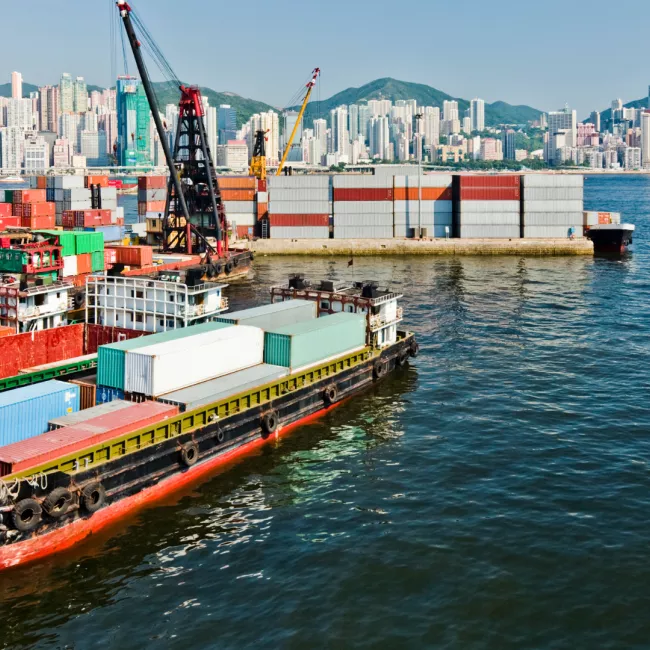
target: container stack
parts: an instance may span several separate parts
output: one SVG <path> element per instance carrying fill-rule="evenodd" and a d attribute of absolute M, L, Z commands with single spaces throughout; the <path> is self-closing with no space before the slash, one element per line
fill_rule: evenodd
<path fill-rule="evenodd" d="M 20 217 L 22 227 L 35 229 L 42 228 L 51 228 L 55 227 L 55 207 L 53 203 L 47 202 L 47 193 L 45 189 L 31 189 L 27 190 L 13 190 L 13 212 L 15 216 Z"/>
<path fill-rule="evenodd" d="M 381 239 L 393 237 L 393 175 L 376 176 L 364 175 L 338 175 L 333 178 L 333 230 L 335 239 Z"/>
<path fill-rule="evenodd" d="M 621 224 L 621 214 L 613 212 L 605 212 L 585 211 L 583 214 L 583 227 L 589 227 L 597 225 Z"/>
<path fill-rule="evenodd" d="M 165 213 L 167 194 L 167 176 L 144 176 L 138 178 L 138 215 L 142 223 L 148 218 L 159 218 Z"/>
<path fill-rule="evenodd" d="M 104 253 L 104 236 L 102 232 L 96 232 L 76 230 L 38 230 L 39 234 L 43 235 L 62 248 L 63 266 L 62 275 L 64 279 L 70 279 L 79 287 L 85 285 L 86 275 L 102 271 L 106 269 Z"/>
<path fill-rule="evenodd" d="M 462 238 L 505 238 L 509 239 L 520 238 L 520 204 L 521 192 L 519 175 L 462 175 L 457 177 L 459 205 L 458 211 L 459 223 L 458 235 Z"/>
<path fill-rule="evenodd" d="M 453 176 L 445 174 L 424 174 L 419 181 L 417 176 L 394 176 L 394 237 L 428 237 L 443 238 L 451 235 L 453 215 L 452 186 Z M 422 192 L 418 203 L 418 189 Z M 422 232 L 417 234 L 418 226 Z"/>
<path fill-rule="evenodd" d="M 582 236 L 584 216 L 583 211 L 583 190 L 584 180 L 582 175 L 532 174 L 522 176 L 523 194 L 523 216 L 524 230 L 523 237 L 528 238 L 566 238 L 572 236 Z"/>
<path fill-rule="evenodd" d="M 330 235 L 330 216 L 332 207 L 331 196 L 331 177 L 327 175 L 304 175 L 300 176 L 273 176 L 268 179 L 268 212 L 271 238 L 290 239 L 294 238 L 301 239 L 311 238 L 328 239 Z"/>
<path fill-rule="evenodd" d="M 257 219 L 257 211 L 255 202 L 257 178 L 251 176 L 219 176 L 217 180 L 227 219 L 233 232 L 240 238 L 252 236 Z"/>
<path fill-rule="evenodd" d="M 0 190 L 0 231 L 1 231 L 9 227 L 21 227 L 21 218 L 14 215 L 13 208 L 13 191 Z"/>

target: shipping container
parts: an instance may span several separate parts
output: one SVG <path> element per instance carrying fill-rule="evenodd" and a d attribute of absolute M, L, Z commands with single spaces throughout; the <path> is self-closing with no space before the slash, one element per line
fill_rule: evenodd
<path fill-rule="evenodd" d="M 519 227 L 521 220 L 519 213 L 463 213 L 460 217 L 460 222 L 461 226 L 515 226 Z"/>
<path fill-rule="evenodd" d="M 75 233 L 66 231 L 56 230 L 39 230 L 38 233 L 43 235 L 53 242 L 58 242 L 58 244 L 62 249 L 62 255 L 63 257 L 76 255 L 75 238 Z"/>
<path fill-rule="evenodd" d="M 22 217 L 21 222 L 21 226 L 25 228 L 29 228 L 33 230 L 50 229 L 56 227 L 56 219 L 54 215 L 49 216 L 36 216 Z"/>
<path fill-rule="evenodd" d="M 319 227 L 329 227 L 330 214 L 271 214 L 269 217 L 269 222 L 271 226 L 302 227 L 308 227 L 312 226 Z"/>
<path fill-rule="evenodd" d="M 601 224 L 621 224 L 621 214 L 613 212 L 603 212 L 585 211 L 583 214 L 583 226 L 589 226 Z M 575 224 L 575 221 L 571 222 Z"/>
<path fill-rule="evenodd" d="M 524 200 L 523 207 L 525 213 L 544 212 L 583 212 L 583 200 L 549 201 L 542 201 Z"/>
<path fill-rule="evenodd" d="M 337 225 L 335 221 L 334 228 L 334 239 L 393 239 L 393 226 L 384 225 L 368 226 L 345 226 Z"/>
<path fill-rule="evenodd" d="M 553 187 L 547 188 L 531 187 L 526 187 L 523 191 L 523 197 L 525 201 L 583 201 L 584 191 L 582 187 L 570 188 L 559 188 Z"/>
<path fill-rule="evenodd" d="M 382 176 L 363 174 L 342 174 L 333 176 L 333 188 L 354 189 L 369 189 L 376 188 L 393 189 L 393 174 Z"/>
<path fill-rule="evenodd" d="M 447 202 L 452 200 L 452 188 L 429 188 L 423 187 L 419 191 L 417 187 L 403 187 L 394 189 L 394 200 L 404 201 L 406 200 L 417 201 L 419 193 L 421 201 L 442 201 Z"/>
<path fill-rule="evenodd" d="M 380 226 L 392 226 L 394 222 L 394 218 L 393 214 L 335 214 L 333 218 L 333 223 L 335 227 L 342 226 L 346 227 L 363 226 L 367 227 Z"/>
<path fill-rule="evenodd" d="M 165 201 L 154 201 L 145 203 L 139 202 L 138 205 L 138 216 L 145 216 L 147 212 L 165 213 L 166 203 Z"/>
<path fill-rule="evenodd" d="M 98 251 L 91 254 L 91 271 L 94 273 L 105 270 L 104 251 Z"/>
<path fill-rule="evenodd" d="M 110 243 L 120 242 L 123 240 L 125 233 L 123 226 L 112 225 L 110 226 L 99 226 L 94 228 L 94 232 L 99 232 L 103 234 L 105 242 Z"/>
<path fill-rule="evenodd" d="M 394 175 L 394 188 L 418 188 L 419 185 L 423 188 L 447 188 L 452 186 L 453 178 L 452 174 L 446 174 L 435 173 L 431 174 L 423 174 L 419 180 L 417 175 Z"/>
<path fill-rule="evenodd" d="M 40 203 L 24 202 L 16 205 L 15 204 L 16 216 L 27 217 L 55 217 L 55 204 L 46 202 Z"/>
<path fill-rule="evenodd" d="M 466 188 L 461 188 L 460 193 L 460 201 L 519 201 L 521 196 L 521 192 L 519 187 L 513 188 L 487 187 L 489 188 L 471 187 Z"/>
<path fill-rule="evenodd" d="M 244 202 L 250 202 L 254 201 L 255 197 L 255 189 L 223 189 L 221 192 L 221 197 L 223 201 Z"/>
<path fill-rule="evenodd" d="M 253 176 L 217 176 L 217 183 L 220 190 L 229 189 L 245 189 L 254 190 L 256 187 L 256 178 Z"/>
<path fill-rule="evenodd" d="M 142 203 L 155 202 L 166 201 L 167 195 L 167 188 L 159 188 L 161 189 L 156 189 L 138 190 L 138 201 Z"/>
<path fill-rule="evenodd" d="M 420 209 L 422 213 L 439 215 L 450 214 L 453 212 L 453 201 L 412 201 L 394 201 L 394 213 L 417 214 Z M 337 212 L 335 208 L 335 217 Z"/>
<path fill-rule="evenodd" d="M 526 225 L 553 226 L 569 226 L 581 222 L 581 213 L 577 212 L 551 212 L 547 213 L 527 213 L 523 215 L 523 220 Z"/>
<path fill-rule="evenodd" d="M 272 189 L 268 194 L 268 200 L 272 202 L 277 201 L 305 202 L 316 201 L 331 201 L 332 197 L 331 192 L 329 188 L 319 189 L 308 189 L 298 188 L 288 189 L 281 188 L 277 189 Z"/>
<path fill-rule="evenodd" d="M 111 249 L 115 250 L 116 259 L 116 263 L 123 264 L 128 266 L 143 267 L 149 266 L 153 264 L 153 249 L 149 246 L 110 246 Z"/>
<path fill-rule="evenodd" d="M 480 213 L 486 214 L 491 213 L 495 214 L 508 213 L 515 213 L 519 214 L 521 209 L 519 201 L 493 201 L 487 200 L 485 201 L 461 201 L 459 204 L 459 210 L 461 214 Z"/>
<path fill-rule="evenodd" d="M 290 300 L 220 315 L 215 319 L 219 322 L 234 325 L 248 325 L 265 329 L 280 327 L 317 318 L 317 305 L 315 301 L 299 300 Z"/>
<path fill-rule="evenodd" d="M 0 445 L 8 445 L 47 432 L 49 420 L 78 411 L 79 407 L 79 390 L 78 386 L 56 380 L 52 380 L 0 393 Z"/>
<path fill-rule="evenodd" d="M 447 225 L 433 225 L 433 226 L 425 224 L 421 225 L 422 236 L 428 238 L 447 238 L 451 236 L 452 228 L 451 223 Z M 395 224 L 394 229 L 394 236 L 397 238 L 413 238 L 418 236 L 416 228 L 417 228 L 417 224 L 405 225 L 407 224 Z"/>
<path fill-rule="evenodd" d="M 12 217 L 13 215 L 13 205 L 10 203 L 0 203 L 0 217 Z"/>
<path fill-rule="evenodd" d="M 582 188 L 584 185 L 584 176 L 576 174 L 526 174 L 522 176 L 522 184 L 524 188 L 540 187 L 545 188 L 551 187 L 572 188 Z"/>
<path fill-rule="evenodd" d="M 224 201 L 224 207 L 226 211 L 227 217 L 231 213 L 249 213 L 254 214 L 256 211 L 256 206 L 254 201 Z"/>
<path fill-rule="evenodd" d="M 502 188 L 514 188 L 519 189 L 521 182 L 521 175 L 515 175 L 502 174 L 492 175 L 464 175 L 462 174 L 458 176 L 461 189 L 468 188 L 479 188 L 483 189 Z"/>
<path fill-rule="evenodd" d="M 563 239 L 567 239 L 572 235 L 576 238 L 582 238 L 583 234 L 583 226 L 581 222 L 573 225 L 557 226 L 549 226 L 525 225 L 524 230 L 524 238 L 540 238 Z"/>
<path fill-rule="evenodd" d="M 76 254 L 80 254 L 91 253 L 104 250 L 104 240 L 103 233 L 99 232 L 77 232 L 75 235 L 75 242 Z"/>
<path fill-rule="evenodd" d="M 127 354 L 132 351 L 153 345 L 177 340 L 229 327 L 226 323 L 210 322 L 202 324 L 171 330 L 154 334 L 137 336 L 129 339 L 107 344 L 102 344 L 97 347 L 98 355 L 98 361 L 97 384 L 104 387 L 124 390 L 125 360 Z"/>
<path fill-rule="evenodd" d="M 453 216 L 450 212 L 437 215 L 428 214 L 424 213 L 420 215 L 416 212 L 410 213 L 397 213 L 394 217 L 394 226 L 404 226 L 417 227 L 418 225 L 422 227 L 449 226 L 453 225 Z"/>
<path fill-rule="evenodd" d="M 70 380 L 70 382 L 79 386 L 80 394 L 80 410 L 92 408 L 96 406 L 96 394 L 97 390 L 96 381 L 96 374 L 82 379 Z"/>
<path fill-rule="evenodd" d="M 108 403 L 114 400 L 119 399 L 124 399 L 125 395 L 123 390 L 117 388 L 101 386 L 97 386 L 96 391 L 96 404 L 101 404 Z"/>
<path fill-rule="evenodd" d="M 41 203 L 46 201 L 46 189 L 31 189 L 29 190 L 14 190 L 13 195 L 13 204 L 32 203 Z"/>
<path fill-rule="evenodd" d="M 268 192 L 264 191 L 258 191 L 256 197 L 257 204 L 264 204 L 268 203 L 268 199 L 269 195 Z"/>
<path fill-rule="evenodd" d="M 227 221 L 238 226 L 254 226 L 257 221 L 256 214 L 243 214 L 226 212 Z"/>
<path fill-rule="evenodd" d="M 262 363 L 264 350 L 264 332 L 258 328 L 243 325 L 236 327 L 229 327 L 177 340 L 129 351 L 125 360 L 125 392 L 154 397 Z"/>
<path fill-rule="evenodd" d="M 82 188 L 76 188 L 72 189 L 67 189 L 63 191 L 63 201 L 78 202 L 82 201 L 84 202 L 88 202 L 91 208 L 90 204 L 92 197 L 92 193 L 90 189 Z"/>
<path fill-rule="evenodd" d="M 153 425 L 178 414 L 178 407 L 169 404 L 147 401 L 138 404 L 132 403 L 129 408 L 102 415 L 93 420 L 38 435 L 30 440 L 0 448 L 0 465 L 3 475 L 26 470 L 65 456 L 91 446 L 97 445 L 130 432 Z"/>
<path fill-rule="evenodd" d="M 344 201 L 393 201 L 393 190 L 391 187 L 387 188 L 366 188 L 362 189 L 346 188 L 337 188 L 335 187 L 333 191 L 333 202 Z"/>
<path fill-rule="evenodd" d="M 520 239 L 520 225 L 465 225 L 461 224 L 460 229 L 460 237 L 464 239 L 488 239 L 492 238 L 507 239 Z"/>
<path fill-rule="evenodd" d="M 275 239 L 329 239 L 330 227 L 296 227 L 270 226 L 270 238 Z"/>
<path fill-rule="evenodd" d="M 111 266 L 116 264 L 116 253 L 114 249 L 104 249 L 104 263 L 105 267 Z"/>
<path fill-rule="evenodd" d="M 167 189 L 167 176 L 144 176 L 138 178 L 138 186 L 139 190 L 160 189 Z"/>
<path fill-rule="evenodd" d="M 63 258 L 63 264 L 62 277 L 67 278 L 77 276 L 79 273 L 77 263 L 77 257 L 74 255 L 71 256 L 69 255 L 64 257 Z"/>
<path fill-rule="evenodd" d="M 89 188 L 92 186 L 99 186 L 102 188 L 108 188 L 109 184 L 108 176 L 100 175 L 102 176 L 85 176 L 84 183 L 85 187 Z"/>
<path fill-rule="evenodd" d="M 346 354 L 364 347 L 366 338 L 366 315 L 342 312 L 306 321 L 264 332 L 264 363 L 290 368 L 292 372 Z"/>
<path fill-rule="evenodd" d="M 8 228 L 15 227 L 20 227 L 22 222 L 22 218 L 15 216 L 10 216 L 6 217 L 0 217 L 0 230 L 4 230 Z"/>
<path fill-rule="evenodd" d="M 122 400 L 114 400 L 114 401 L 84 409 L 69 415 L 51 419 L 49 422 L 49 430 L 54 430 L 76 425 L 116 411 L 132 407 L 135 403 Z"/>
<path fill-rule="evenodd" d="M 274 190 L 283 189 L 317 190 L 328 190 L 331 186 L 333 177 L 329 175 L 321 175 L 312 174 L 308 175 L 284 176 L 269 176 L 267 180 L 267 190 L 270 192 Z"/>
<path fill-rule="evenodd" d="M 392 215 L 394 208 L 394 203 L 387 201 L 338 201 L 333 203 L 333 214 L 336 216 L 342 214 L 367 214 L 372 215 L 377 214 Z"/>
<path fill-rule="evenodd" d="M 269 214 L 279 213 L 280 214 L 331 214 L 332 210 L 332 206 L 331 202 L 324 200 L 319 201 L 315 200 L 311 201 L 274 201 L 272 195 L 269 205 Z"/>
<path fill-rule="evenodd" d="M 267 364 L 261 364 L 228 375 L 197 384 L 187 388 L 160 396 L 158 401 L 179 406 L 180 412 L 187 412 L 217 402 L 245 391 L 252 390 L 283 378 L 289 374 L 289 368 Z"/>

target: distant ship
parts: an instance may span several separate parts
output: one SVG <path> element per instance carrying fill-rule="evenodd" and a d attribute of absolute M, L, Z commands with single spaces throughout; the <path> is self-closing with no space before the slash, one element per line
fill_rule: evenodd
<path fill-rule="evenodd" d="M 0 183 L 24 183 L 27 181 L 26 180 L 18 176 L 10 176 L 8 177 L 0 177 Z"/>
<path fill-rule="evenodd" d="M 623 254 L 631 251 L 633 242 L 633 235 L 635 230 L 635 226 L 631 224 L 622 224 L 601 224 L 590 227 L 585 236 L 590 239 L 594 245 L 594 252 L 597 254 Z"/>

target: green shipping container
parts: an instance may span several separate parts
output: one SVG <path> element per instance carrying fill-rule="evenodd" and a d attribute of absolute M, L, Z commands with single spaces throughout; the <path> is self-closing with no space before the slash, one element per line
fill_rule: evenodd
<path fill-rule="evenodd" d="M 29 263 L 29 256 L 25 251 L 10 249 L 0 249 L 0 271 L 5 272 L 19 273 L 23 271 L 23 266 Z"/>
<path fill-rule="evenodd" d="M 236 325 L 245 325 L 258 327 L 264 330 L 275 331 L 281 327 L 304 321 L 317 319 L 317 305 L 316 301 L 298 300 L 289 300 L 283 302 L 273 303 L 259 307 L 224 314 L 215 318 L 220 322 Z"/>
<path fill-rule="evenodd" d="M 124 390 L 125 356 L 130 351 L 156 344 L 180 339 L 185 337 L 229 327 L 229 324 L 210 322 L 185 328 L 180 328 L 160 333 L 148 335 L 129 340 L 98 347 L 97 385 Z"/>
<path fill-rule="evenodd" d="M 42 230 L 37 232 L 50 238 L 58 237 L 60 246 L 62 247 L 62 256 L 66 257 L 76 255 L 76 238 L 74 232 L 53 230 Z"/>
<path fill-rule="evenodd" d="M 366 346 L 366 317 L 362 314 L 338 313 L 312 320 L 284 326 L 265 333 L 264 363 L 289 367 L 292 371 L 313 365 L 330 358 L 343 355 L 348 352 Z"/>
<path fill-rule="evenodd" d="M 104 236 L 102 232 L 75 232 L 76 254 L 81 254 L 99 252 L 104 250 Z"/>
<path fill-rule="evenodd" d="M 4 199 L 0 202 L 7 203 L 13 203 L 14 190 L 4 190 Z"/>
<path fill-rule="evenodd" d="M 91 253 L 91 268 L 92 272 L 96 272 L 104 270 L 105 266 L 104 257 L 104 250 L 100 251 Z"/>

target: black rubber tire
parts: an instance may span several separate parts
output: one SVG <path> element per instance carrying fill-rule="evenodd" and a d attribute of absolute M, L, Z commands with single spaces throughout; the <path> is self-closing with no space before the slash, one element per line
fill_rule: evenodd
<path fill-rule="evenodd" d="M 233 265 L 231 261 L 228 261 L 225 266 L 225 271 L 228 275 L 229 274 L 231 273 L 233 269 Z"/>
<path fill-rule="evenodd" d="M 405 349 L 403 349 L 399 352 L 396 362 L 397 360 L 397 365 L 401 367 L 405 365 L 408 360 L 409 356 L 409 350 Z"/>
<path fill-rule="evenodd" d="M 223 271 L 223 265 L 220 263 L 218 263 L 214 265 L 216 274 L 216 276 L 220 276 Z"/>
<path fill-rule="evenodd" d="M 60 487 L 54 489 L 47 495 L 42 504 L 43 508 L 48 515 L 54 519 L 58 519 L 64 516 L 69 510 L 73 503 L 73 494 L 66 488 Z"/>
<path fill-rule="evenodd" d="M 261 422 L 262 429 L 265 435 L 270 435 L 274 433 L 277 429 L 279 425 L 279 419 L 278 415 L 276 411 L 270 411 L 263 416 Z"/>
<path fill-rule="evenodd" d="M 84 487 L 82 490 L 81 502 L 83 507 L 88 513 L 92 514 L 96 512 L 104 506 L 106 502 L 106 493 L 104 487 L 98 482 L 93 482 Z"/>
<path fill-rule="evenodd" d="M 215 278 L 217 274 L 216 272 L 215 265 L 211 264 L 207 267 L 206 277 L 207 275 L 208 279 L 213 279 Z"/>
<path fill-rule="evenodd" d="M 189 442 L 184 444 L 181 448 L 181 461 L 185 466 L 190 467 L 194 465 L 199 459 L 199 450 L 197 444 L 194 442 Z"/>
<path fill-rule="evenodd" d="M 21 532 L 31 532 L 40 524 L 42 517 L 42 509 L 40 504 L 35 499 L 27 498 L 18 502 L 15 506 L 11 514 L 14 527 Z"/>
<path fill-rule="evenodd" d="M 373 375 L 376 380 L 383 378 L 387 370 L 385 361 L 381 360 L 377 360 L 373 367 Z"/>
<path fill-rule="evenodd" d="M 251 262 L 254 260 L 254 254 L 251 250 L 251 252 L 249 252 L 249 258 Z"/>
<path fill-rule="evenodd" d="M 239 259 L 238 257 L 234 257 L 232 261 L 235 268 L 239 266 Z"/>
<path fill-rule="evenodd" d="M 324 395 L 324 401 L 328 406 L 334 404 L 338 399 L 338 389 L 336 385 L 333 384 L 325 388 Z"/>
<path fill-rule="evenodd" d="M 76 309 L 79 309 L 84 305 L 85 301 L 85 292 L 83 291 L 79 291 L 74 294 L 73 299 L 73 304 Z"/>
<path fill-rule="evenodd" d="M 410 356 L 414 358 L 418 356 L 419 351 L 419 347 L 418 343 L 414 340 L 412 340 L 409 349 Z"/>

